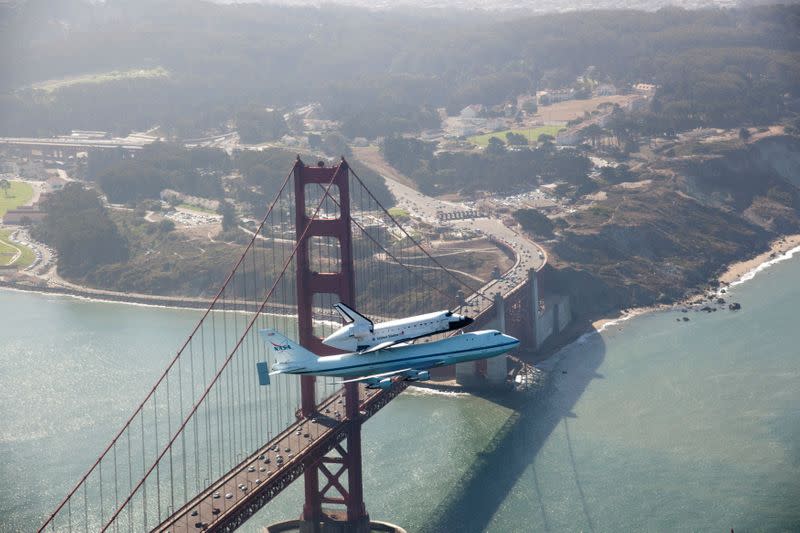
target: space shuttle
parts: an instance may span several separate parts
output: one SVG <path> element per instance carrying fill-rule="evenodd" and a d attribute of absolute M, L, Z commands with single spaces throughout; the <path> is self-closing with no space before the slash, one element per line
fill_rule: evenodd
<path fill-rule="evenodd" d="M 471 324 L 473 319 L 446 310 L 376 323 L 342 303 L 338 303 L 333 306 L 342 317 L 344 321 L 344 326 L 322 340 L 325 345 L 349 352 L 366 353 L 384 349 L 396 344 L 410 341 L 419 338 L 460 329 Z"/>

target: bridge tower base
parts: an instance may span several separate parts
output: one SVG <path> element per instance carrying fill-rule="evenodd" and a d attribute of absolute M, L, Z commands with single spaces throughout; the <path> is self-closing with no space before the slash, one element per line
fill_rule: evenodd
<path fill-rule="evenodd" d="M 355 288 L 351 231 L 349 184 L 349 167 L 343 159 L 337 166 L 327 167 L 322 163 L 314 167 L 307 166 L 298 158 L 294 171 L 296 234 L 298 245 L 296 260 L 296 275 L 299 339 L 300 345 L 320 355 L 331 355 L 340 352 L 323 344 L 313 333 L 312 309 L 315 294 L 335 295 L 348 306 L 355 307 Z M 369 519 L 363 499 L 361 451 L 361 421 L 359 413 L 358 383 L 345 384 L 344 401 L 348 423 L 344 439 L 328 454 L 314 458 L 314 464 L 304 470 L 305 498 L 300 525 L 303 533 L 344 532 L 369 532 Z M 309 245 L 313 237 L 330 238 L 338 240 L 340 263 L 338 272 L 318 272 L 319 265 L 311 265 Z M 311 417 L 316 413 L 315 378 L 311 376 L 301 376 L 301 409 L 304 416 Z M 338 206 L 337 216 L 315 216 L 307 211 L 309 206 L 317 205 L 316 199 L 307 204 L 307 194 L 322 194 L 330 183 L 329 202 Z M 334 512 L 323 508 L 322 504 L 338 506 Z"/>

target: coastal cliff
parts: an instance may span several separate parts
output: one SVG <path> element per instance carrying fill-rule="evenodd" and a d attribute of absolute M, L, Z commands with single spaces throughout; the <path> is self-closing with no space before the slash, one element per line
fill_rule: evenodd
<path fill-rule="evenodd" d="M 588 317 L 625 308 L 675 302 L 703 290 L 729 264 L 764 251 L 772 240 L 781 235 L 800 231 L 800 177 L 795 169 L 800 168 L 800 141 L 794 137 L 780 136 L 712 151 L 700 149 L 690 154 L 664 156 L 639 166 L 636 176 L 638 181 L 619 184 L 607 188 L 601 201 L 578 203 L 575 212 L 563 218 L 562 229 L 550 249 L 550 268 L 547 275 L 554 290 L 570 294 L 579 313 Z"/>

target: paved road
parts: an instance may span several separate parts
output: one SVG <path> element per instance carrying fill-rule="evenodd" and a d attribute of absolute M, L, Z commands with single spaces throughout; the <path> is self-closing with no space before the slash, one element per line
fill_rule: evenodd
<path fill-rule="evenodd" d="M 507 244 L 513 249 L 516 257 L 515 265 L 498 280 L 494 280 L 484 286 L 481 292 L 488 295 L 498 292 L 505 294 L 527 279 L 527 273 L 530 268 L 540 269 L 546 261 L 546 252 L 531 239 L 514 229 L 507 227 L 499 218 L 487 217 L 460 220 L 438 221 L 437 213 L 468 211 L 472 208 L 463 203 L 442 200 L 425 195 L 394 178 L 400 172 L 385 172 L 388 165 L 385 160 L 376 165 L 375 155 L 360 161 L 383 176 L 389 189 L 397 200 L 397 205 L 409 211 L 411 215 L 426 222 L 455 229 L 476 230 L 486 236 Z M 470 300 L 473 304 L 477 306 L 477 300 Z"/>

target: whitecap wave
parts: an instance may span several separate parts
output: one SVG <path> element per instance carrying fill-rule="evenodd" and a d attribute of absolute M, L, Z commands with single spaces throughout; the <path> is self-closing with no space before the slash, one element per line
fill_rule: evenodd
<path fill-rule="evenodd" d="M 737 280 L 731 283 L 730 286 L 733 287 L 751 280 L 759 273 L 780 262 L 790 259 L 798 252 L 800 252 L 800 246 L 797 246 L 765 262 L 760 264 L 743 275 Z"/>
<path fill-rule="evenodd" d="M 442 396 L 455 397 L 470 396 L 470 393 L 457 391 L 439 389 L 428 386 L 417 386 L 411 385 L 404 391 L 404 395 L 421 396 Z"/>

